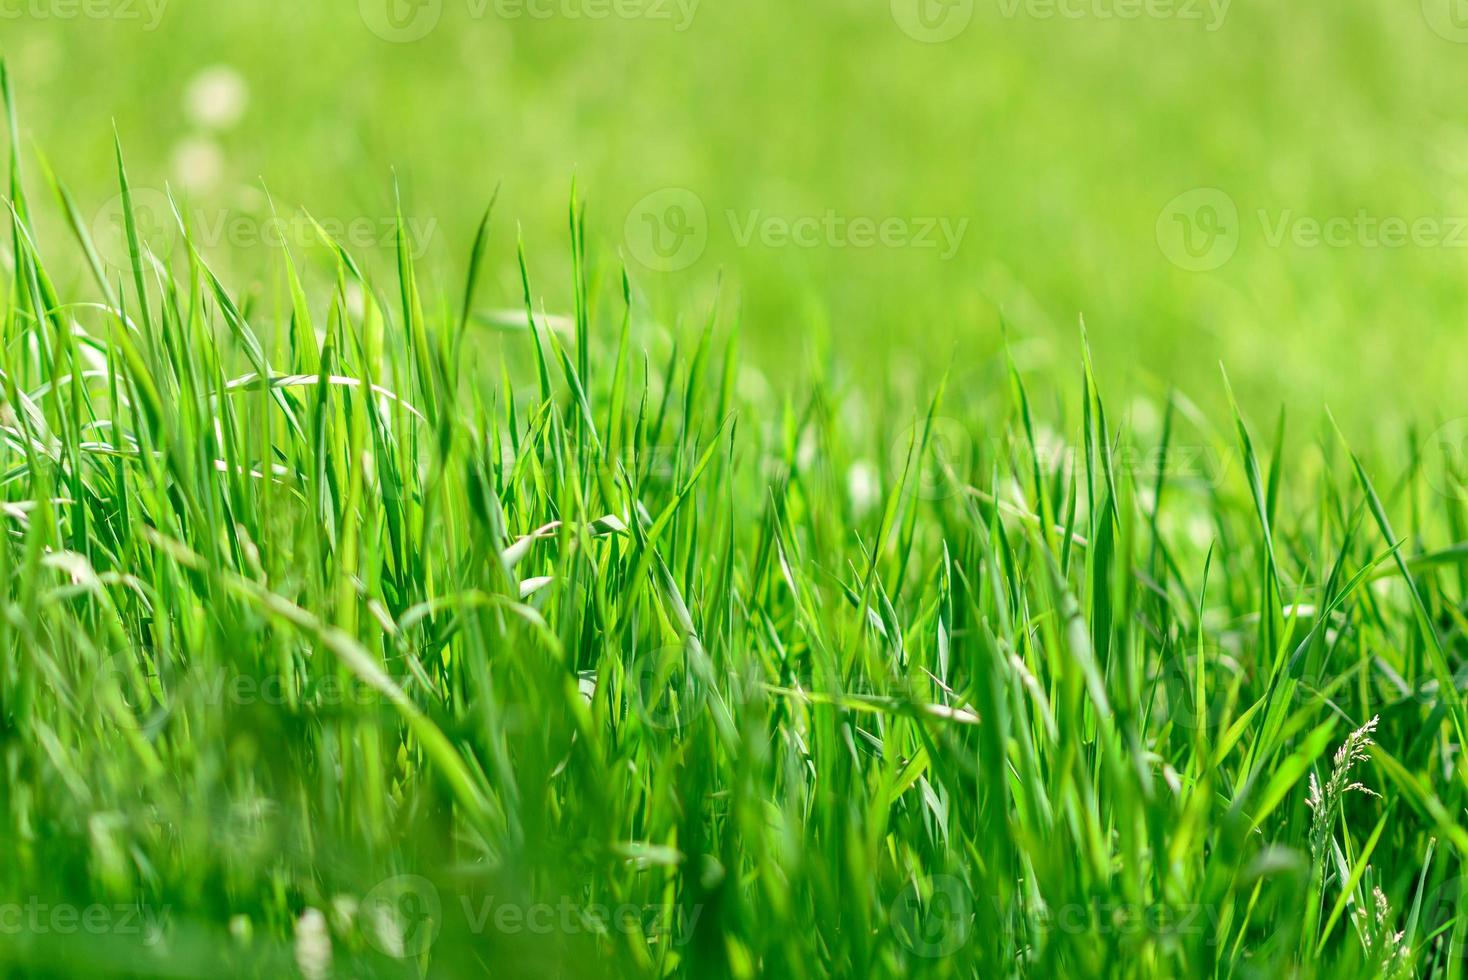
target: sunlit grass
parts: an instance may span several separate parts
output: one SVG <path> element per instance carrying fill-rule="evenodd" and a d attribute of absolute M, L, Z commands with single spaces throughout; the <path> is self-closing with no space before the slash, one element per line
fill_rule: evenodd
<path fill-rule="evenodd" d="M 1465 502 L 1453 463 L 1432 440 L 1360 462 L 1327 423 L 1308 454 L 1286 454 L 1285 427 L 1208 421 L 1180 396 L 1129 422 L 1106 403 L 1087 358 L 1073 378 L 1032 377 L 1010 364 L 960 367 L 930 387 L 861 388 L 836 357 L 812 357 L 784 395 L 740 369 L 737 323 L 689 310 L 694 330 L 666 332 L 652 322 L 632 281 L 587 239 L 575 191 L 568 221 L 575 307 L 562 317 L 542 309 L 530 260 L 489 253 L 486 212 L 461 292 L 425 296 L 404 221 L 391 276 L 331 244 L 312 271 L 283 251 L 274 283 L 250 292 L 217 278 L 182 228 L 169 255 L 153 255 L 139 232 L 119 153 L 129 267 L 118 276 L 50 171 L 21 163 L 11 115 L 11 275 L 3 300 L 0 685 L 0 960 L 13 975 L 264 976 L 1460 976 L 1468 917 L 1458 914 L 1464 831 Z M 514 315 L 479 308 L 482 272 L 517 262 L 526 308 Z M 47 259 L 65 248 L 94 278 L 58 289 Z M 37 240 L 33 209 L 60 213 L 74 240 Z"/>

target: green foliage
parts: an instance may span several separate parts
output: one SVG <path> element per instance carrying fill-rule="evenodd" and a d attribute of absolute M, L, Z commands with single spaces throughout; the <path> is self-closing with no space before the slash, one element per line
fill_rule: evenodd
<path fill-rule="evenodd" d="M 1438 459 L 1357 458 L 1330 432 L 1306 451 L 1286 450 L 1283 419 L 1268 442 L 1239 413 L 1218 429 L 1181 396 L 1119 415 L 1105 402 L 1087 353 L 1075 400 L 1010 360 L 967 364 L 933 387 L 859 384 L 837 358 L 811 357 L 782 394 L 737 359 L 734 325 L 713 311 L 697 333 L 660 329 L 627 275 L 594 253 L 574 190 L 570 215 L 571 315 L 548 314 L 525 251 L 518 255 L 523 314 L 481 311 L 483 270 L 513 262 L 489 248 L 492 212 L 477 226 L 462 288 L 426 292 L 401 211 L 390 279 L 330 240 L 305 271 L 284 251 L 266 301 L 217 277 L 183 221 L 173 251 L 153 254 L 118 153 L 129 268 L 109 271 L 59 181 L 50 183 L 73 242 L 39 237 L 13 137 L 9 198 L 13 271 L 3 296 L 0 541 L 0 965 L 13 976 L 147 976 L 1242 977 L 1461 976 L 1468 917 L 1460 913 L 1467 769 L 1462 746 L 1466 505 Z M 96 282 L 57 289 L 48 256 L 73 245 Z"/>

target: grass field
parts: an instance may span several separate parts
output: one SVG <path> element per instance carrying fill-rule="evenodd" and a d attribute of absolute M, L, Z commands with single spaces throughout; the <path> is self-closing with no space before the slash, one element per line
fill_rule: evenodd
<path fill-rule="evenodd" d="M 155 9 L 138 0 L 137 17 L 53 33 L 32 4 L 7 36 L 5 289 L 0 293 L 0 974 L 18 977 L 1463 977 L 1467 934 L 1468 424 L 1454 377 L 1463 286 L 1448 134 L 1454 21 L 1366 8 L 1329 15 L 1198 5 L 1199 23 L 1048 20 L 1008 0 L 953 38 L 907 9 L 788 11 L 791 32 L 823 30 L 794 86 L 752 27 L 711 5 L 642 4 L 640 18 L 513 20 L 499 61 L 468 58 L 491 32 L 473 7 L 360 5 L 353 32 L 314 7 L 291 14 L 300 33 L 232 52 L 250 68 L 200 70 L 256 11 Z M 1154 90 L 1110 56 L 1166 49 L 1151 78 L 1184 80 L 1189 59 L 1232 29 L 1230 89 Z M 108 103 L 61 67 L 131 48 L 113 83 L 129 94 L 181 90 L 189 137 L 151 102 Z M 928 159 L 941 109 L 893 98 L 908 68 L 953 93 L 952 147 Z M 454 84 L 497 86 L 524 106 L 454 102 L 434 63 L 459 65 Z M 1042 49 L 1104 83 L 1074 91 L 1029 64 Z M 1423 146 L 1391 139 L 1436 119 L 1440 169 L 1411 170 Z M 638 72 L 634 53 L 586 55 L 595 35 L 681 60 Z M 694 137 L 625 124 L 643 85 L 652 116 L 687 120 Z M 881 30 L 905 46 L 858 79 L 846 73 Z M 759 144 L 716 122 L 770 107 Z M 362 51 L 383 59 L 384 77 L 332 81 Z M 872 114 L 811 121 L 801 112 L 859 103 L 872 85 Z M 1274 134 L 1269 166 L 1247 167 L 1233 154 Z M 287 82 L 303 43 L 338 36 Z M 1296 133 L 1312 98 L 1357 77 Z M 967 127 L 1017 119 L 1006 144 Z M 1304 37 L 1273 78 L 1250 73 Z M 586 142 L 591 180 L 564 154 Z M 320 120 L 335 98 L 354 125 Z M 1115 173 L 1145 143 L 1146 166 Z"/>
<path fill-rule="evenodd" d="M 775 381 L 798 387 L 804 335 L 820 326 L 853 349 L 846 368 L 879 379 L 894 368 L 938 375 L 951 361 L 1002 360 L 1001 319 L 1027 341 L 1020 363 L 1067 378 L 1080 357 L 1077 316 L 1090 324 L 1095 367 L 1116 398 L 1163 397 L 1171 380 L 1214 416 L 1226 412 L 1216 365 L 1229 365 L 1241 405 L 1267 418 L 1284 402 L 1303 421 L 1327 405 L 1361 444 L 1468 414 L 1454 359 L 1468 292 L 1468 136 L 1459 107 L 1468 65 L 1448 0 L 1384 0 L 1285 8 L 1247 0 L 1149 0 L 1141 17 L 1135 0 L 741 0 L 358 0 L 316 5 L 292 0 L 3 0 L 0 36 L 26 111 L 22 139 L 47 153 L 88 218 L 115 196 L 110 122 L 116 120 L 138 189 L 174 190 L 204 216 L 267 220 L 267 189 L 281 215 L 391 225 L 393 172 L 401 180 L 407 218 L 437 226 L 424 243 L 423 280 L 432 292 L 457 290 L 482 203 L 501 185 L 501 220 L 490 232 L 495 257 L 512 256 L 520 225 L 551 309 L 570 310 L 563 210 L 573 174 L 587 193 L 588 241 L 627 256 L 645 300 L 666 322 L 702 315 L 723 273 L 729 316 L 738 309 L 747 357 Z M 648 269 L 626 241 L 626 220 L 650 194 L 687 189 L 703 204 L 706 247 L 685 269 Z M 850 246 L 848 236 L 819 236 L 814 247 L 745 232 L 751 223 L 826 218 L 966 223 L 958 247 Z M 1175 199 L 1198 188 L 1222 191 L 1240 217 L 1214 269 L 1179 267 Z M 249 236 L 200 246 L 243 295 L 269 281 L 274 259 Z M 516 307 L 521 287 L 512 261 L 485 267 L 484 302 Z M 207 83 L 221 69 L 239 81 L 243 103 Z M 1427 234 L 1382 234 L 1382 222 L 1426 223 Z M 912 21 L 924 12 L 945 31 L 923 32 Z M 1343 235 L 1309 231 L 1344 219 Z M 85 3 L 96 15 L 60 17 Z"/>

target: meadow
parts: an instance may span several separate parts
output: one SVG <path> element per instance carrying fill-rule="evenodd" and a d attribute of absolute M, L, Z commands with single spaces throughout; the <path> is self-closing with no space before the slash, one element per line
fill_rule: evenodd
<path fill-rule="evenodd" d="M 1018 0 L 720 7 L 711 0 L 364 0 L 355 7 L 28 0 L 0 8 L 5 168 L 0 372 L 0 974 L 18 977 L 1462 977 L 1468 844 L 1468 407 L 1456 379 L 1468 225 L 1453 96 L 1468 73 L 1468 32 L 1444 5 L 1279 11 L 1222 1 Z"/>

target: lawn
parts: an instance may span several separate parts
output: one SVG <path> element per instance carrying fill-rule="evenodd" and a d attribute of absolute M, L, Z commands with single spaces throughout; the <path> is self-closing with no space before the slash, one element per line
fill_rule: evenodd
<path fill-rule="evenodd" d="M 363 2 L 357 11 L 132 4 L 58 26 L 58 0 L 31 0 L 4 13 L 5 223 L 0 331 L 0 974 L 18 977 L 1463 977 L 1468 840 L 1468 421 L 1456 375 L 1468 229 L 1450 92 L 1468 73 L 1452 17 L 1373 6 L 1324 13 L 1185 2 L 1149 6 L 1021 0 L 875 11 L 749 3 L 765 20 L 690 1 Z M 1220 74 L 1194 86 L 1198 56 Z"/>

